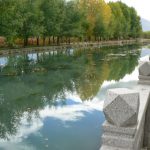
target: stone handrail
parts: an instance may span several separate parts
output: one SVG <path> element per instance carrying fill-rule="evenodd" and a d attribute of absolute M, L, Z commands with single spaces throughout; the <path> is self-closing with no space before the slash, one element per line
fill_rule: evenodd
<path fill-rule="evenodd" d="M 148 61 L 146 62 L 141 62 L 139 69 L 139 84 L 146 84 L 150 85 L 150 62 Z"/>
<path fill-rule="evenodd" d="M 150 88 L 149 83 L 150 85 L 150 62 L 142 62 L 139 67 L 139 79 L 138 83 L 140 83 L 133 89 L 126 89 L 122 88 L 118 89 L 114 89 L 108 90 L 107 95 L 107 97 L 104 103 L 104 109 L 103 109 L 105 116 L 106 120 L 103 125 L 102 145 L 101 146 L 100 150 L 140 150 L 144 147 L 149 147 L 150 145 L 150 129 L 149 125 L 150 117 L 150 111 L 148 108 L 150 105 L 149 98 Z"/>

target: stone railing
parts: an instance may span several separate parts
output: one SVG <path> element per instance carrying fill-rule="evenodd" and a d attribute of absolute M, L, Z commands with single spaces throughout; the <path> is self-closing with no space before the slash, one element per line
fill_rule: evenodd
<path fill-rule="evenodd" d="M 150 85 L 150 61 L 146 61 L 148 62 L 141 62 L 139 69 L 139 84 L 145 84 Z"/>
<path fill-rule="evenodd" d="M 104 103 L 104 109 L 103 109 L 105 116 L 106 120 L 103 125 L 103 130 L 102 141 L 100 150 L 140 150 L 144 147 L 150 147 L 150 105 L 149 101 L 150 85 L 149 87 L 150 81 L 150 62 L 142 62 L 139 67 L 139 84 L 133 89 L 126 89 L 122 88 L 118 89 L 114 89 L 108 90 L 107 95 L 107 97 Z"/>

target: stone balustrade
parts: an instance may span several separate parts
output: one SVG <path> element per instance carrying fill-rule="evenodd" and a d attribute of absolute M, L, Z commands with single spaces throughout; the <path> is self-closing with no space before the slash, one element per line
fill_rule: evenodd
<path fill-rule="evenodd" d="M 144 147 L 150 147 L 150 104 L 149 100 L 150 86 L 149 87 L 150 81 L 150 62 L 146 61 L 148 62 L 142 62 L 139 66 L 139 84 L 133 89 L 127 89 L 123 88 L 115 89 L 108 90 L 106 99 L 104 103 L 104 109 L 103 109 L 105 116 L 106 120 L 103 125 L 103 130 L 102 141 L 100 150 L 140 150 Z"/>
<path fill-rule="evenodd" d="M 148 61 L 146 62 L 141 62 L 140 66 L 139 67 L 139 84 L 145 84 L 150 85 L 150 62 Z"/>

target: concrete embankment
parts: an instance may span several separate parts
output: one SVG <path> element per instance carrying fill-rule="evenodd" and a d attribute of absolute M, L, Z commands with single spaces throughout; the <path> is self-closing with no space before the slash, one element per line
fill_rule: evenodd
<path fill-rule="evenodd" d="M 132 40 L 124 40 L 112 41 L 108 41 L 92 42 L 82 42 L 66 44 L 61 44 L 58 46 L 44 46 L 36 47 L 22 48 L 12 49 L 8 48 L 2 49 L 0 51 L 0 55 L 16 54 L 25 53 L 41 52 L 46 51 L 53 51 L 58 50 L 56 51 L 63 50 L 64 50 L 72 48 L 97 48 L 109 46 L 122 46 L 127 45 L 140 44 L 144 45 L 142 44 L 148 44 L 150 43 L 150 39 L 134 39 Z"/>

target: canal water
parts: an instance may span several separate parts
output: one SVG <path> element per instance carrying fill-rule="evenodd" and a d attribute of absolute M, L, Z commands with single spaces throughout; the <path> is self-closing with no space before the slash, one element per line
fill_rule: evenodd
<path fill-rule="evenodd" d="M 150 54 L 150 46 L 126 46 L 122 47 L 99 48 L 91 49 L 67 49 L 64 51 L 52 51 L 5 56 L 0 56 L 0 150 L 80 150 L 98 150 L 101 144 L 102 124 L 105 119 L 102 110 L 107 90 L 111 88 L 118 88 L 123 87 L 132 88 L 137 84 L 138 76 L 138 61 L 143 57 Z"/>

